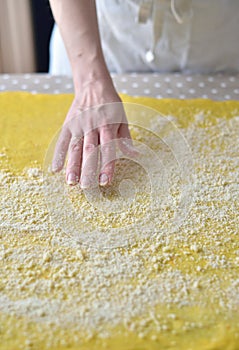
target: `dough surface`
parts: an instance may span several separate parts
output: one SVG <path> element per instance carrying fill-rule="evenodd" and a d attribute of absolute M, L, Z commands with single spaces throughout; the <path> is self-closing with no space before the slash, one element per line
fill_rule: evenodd
<path fill-rule="evenodd" d="M 86 210 L 85 227 L 101 227 L 103 232 L 110 228 L 121 230 L 121 224 L 127 222 L 131 231 L 137 226 L 138 239 L 125 246 L 103 249 L 85 244 L 55 225 L 46 202 L 49 198 L 44 194 L 46 173 L 43 178 L 44 157 L 52 138 L 61 125 L 72 100 L 73 95 L 33 95 L 26 93 L 0 93 L 0 112 L 1 116 L 0 173 L 1 208 L 0 221 L 0 339 L 0 350 L 11 349 L 59 349 L 103 349 L 148 350 L 165 349 L 236 350 L 239 346 L 239 215 L 239 159 L 238 155 L 239 115 L 239 101 L 216 102 L 205 100 L 158 100 L 151 98 L 134 98 L 126 95 L 122 96 L 123 102 L 140 104 L 152 108 L 165 117 L 162 121 L 154 113 L 135 117 L 143 120 L 145 130 L 136 126 L 132 116 L 130 121 L 132 137 L 135 141 L 145 144 L 157 154 L 166 172 L 165 186 L 169 199 L 165 196 L 161 207 L 160 196 L 156 198 L 160 215 L 148 205 L 152 191 L 147 186 L 147 169 L 128 159 L 118 159 L 115 181 L 112 188 L 102 194 L 113 203 L 118 200 L 117 181 L 125 180 L 119 185 L 125 201 L 135 192 L 127 187 L 137 174 L 135 184 L 136 200 L 128 205 L 131 211 L 120 214 L 100 213 L 96 214 L 78 188 L 71 189 L 63 185 L 70 202 L 76 211 Z M 179 192 L 184 188 L 184 179 L 179 175 L 184 173 L 173 156 L 172 150 L 176 143 L 173 131 L 188 145 L 193 162 L 193 192 L 184 192 L 193 196 L 193 201 L 189 200 L 190 210 L 181 227 L 167 234 L 167 224 L 180 200 Z M 149 221 L 154 222 L 154 232 L 146 232 Z M 174 151 L 180 153 L 176 146 Z"/>

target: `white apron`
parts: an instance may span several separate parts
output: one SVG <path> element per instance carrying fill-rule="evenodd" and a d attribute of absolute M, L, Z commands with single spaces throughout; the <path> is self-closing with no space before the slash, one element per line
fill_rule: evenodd
<path fill-rule="evenodd" d="M 130 72 L 134 71 L 143 72 L 165 72 L 174 71 L 212 73 L 220 71 L 239 71 L 239 0 L 133 0 L 97 0 L 97 9 L 102 45 L 107 65 L 110 71 L 119 72 Z M 63 43 L 57 26 L 55 26 L 52 35 L 50 46 L 50 73 L 71 75 L 71 71 Z"/>

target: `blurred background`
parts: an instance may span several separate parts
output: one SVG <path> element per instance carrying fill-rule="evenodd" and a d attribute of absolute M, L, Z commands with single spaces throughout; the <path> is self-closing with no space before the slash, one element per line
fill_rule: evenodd
<path fill-rule="evenodd" d="M 48 0 L 0 0 L 0 73 L 21 73 L 44 72 L 48 72 L 49 58 L 49 42 L 52 29 L 54 22 Z"/>

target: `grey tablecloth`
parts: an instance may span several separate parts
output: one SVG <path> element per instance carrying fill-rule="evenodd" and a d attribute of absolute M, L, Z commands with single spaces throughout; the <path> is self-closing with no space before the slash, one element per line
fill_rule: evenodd
<path fill-rule="evenodd" d="M 116 88 L 120 92 L 135 96 L 149 96 L 159 98 L 178 98 L 182 99 L 189 98 L 208 98 L 216 100 L 239 100 L 239 74 L 234 75 L 230 74 L 205 75 L 167 74 L 143 74 L 131 73 L 133 74 L 116 75 L 112 75 Z M 34 93 L 51 93 L 55 94 L 62 93 L 69 93 L 73 92 L 72 78 L 64 76 L 53 76 L 46 74 L 35 74 L 13 75 L 4 74 L 0 76 L 0 91 L 28 91 Z"/>

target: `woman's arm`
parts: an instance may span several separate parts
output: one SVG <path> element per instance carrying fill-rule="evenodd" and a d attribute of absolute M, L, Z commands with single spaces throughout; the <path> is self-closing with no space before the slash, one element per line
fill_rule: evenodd
<path fill-rule="evenodd" d="M 98 27 L 95 0 L 50 0 L 51 6 L 55 20 L 59 27 L 68 55 L 72 69 L 74 84 L 76 92 L 83 85 L 89 82 L 100 79 L 110 79 L 109 73 L 106 66 L 102 51 Z"/>
<path fill-rule="evenodd" d="M 113 176 L 115 160 L 115 141 L 125 140 L 117 143 L 122 145 L 126 153 L 132 153 L 131 141 L 127 121 L 120 98 L 116 91 L 106 66 L 102 51 L 98 27 L 95 0 L 50 0 L 53 13 L 60 30 L 68 54 L 72 69 L 75 91 L 75 97 L 67 116 L 55 150 L 52 167 L 53 171 L 60 171 L 63 167 L 66 155 L 68 151 L 68 161 L 66 169 L 66 179 L 68 184 L 75 185 L 79 180 L 82 188 L 90 187 L 95 177 L 98 160 L 95 154 L 100 154 L 101 163 L 98 182 L 103 186 L 110 183 Z M 101 105 L 101 107 L 89 113 L 81 113 L 88 108 Z M 129 147 L 125 149 L 128 139 Z"/>

